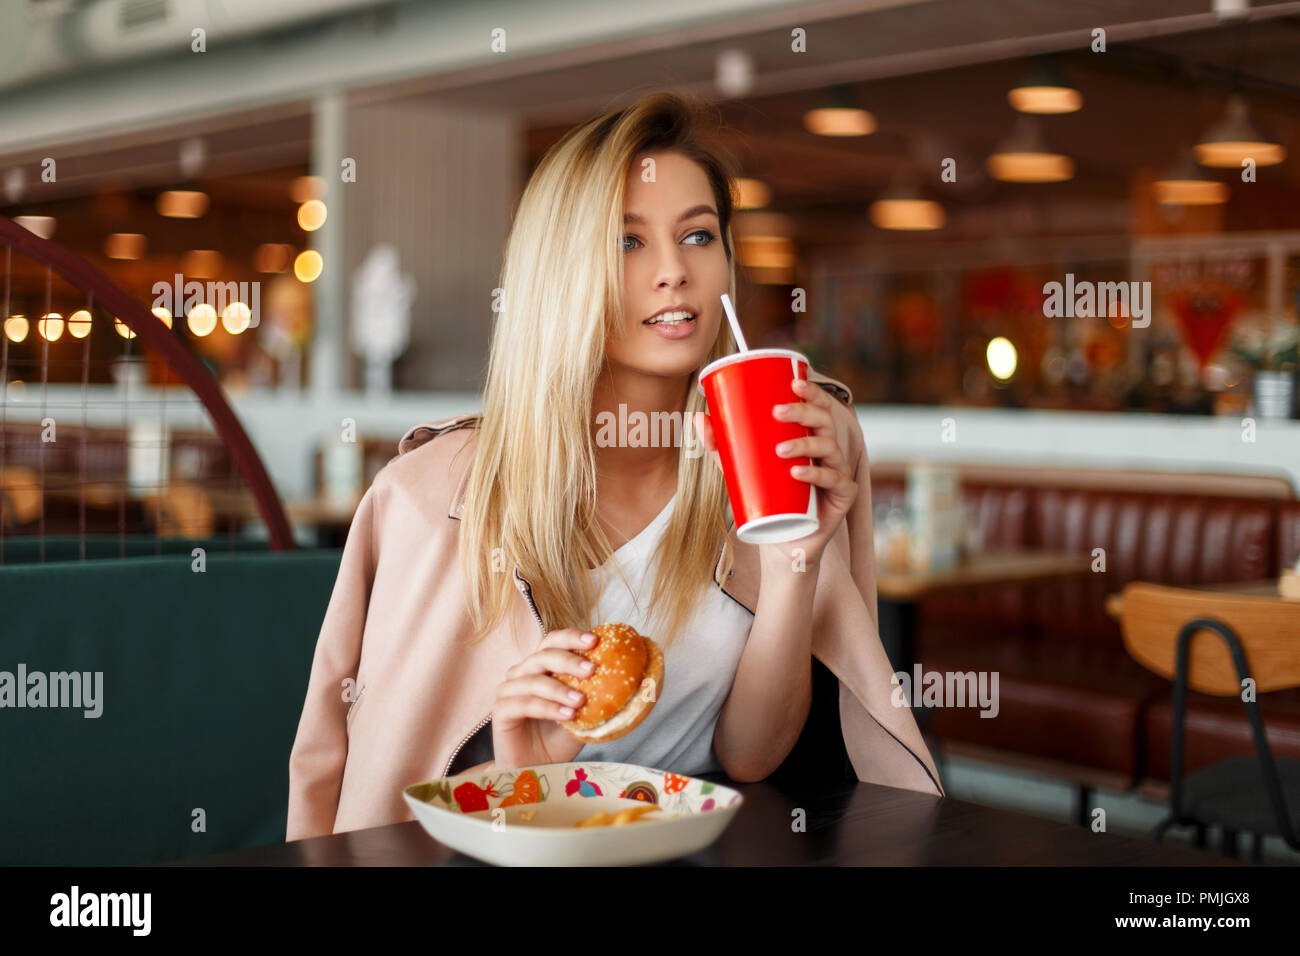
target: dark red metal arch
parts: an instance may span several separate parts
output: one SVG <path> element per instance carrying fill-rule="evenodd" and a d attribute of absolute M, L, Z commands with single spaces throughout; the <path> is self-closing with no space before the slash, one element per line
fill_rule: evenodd
<path fill-rule="evenodd" d="M 113 283 L 109 278 L 89 263 L 53 242 L 42 238 L 7 218 L 0 216 L 0 242 L 47 266 L 81 291 L 93 294 L 94 300 L 116 316 L 146 344 L 159 354 L 201 401 L 254 499 L 260 515 L 267 526 L 271 549 L 276 550 L 295 550 L 296 546 L 287 516 L 262 462 L 241 424 L 223 395 L 219 384 L 197 358 L 189 352 L 151 311 Z"/>

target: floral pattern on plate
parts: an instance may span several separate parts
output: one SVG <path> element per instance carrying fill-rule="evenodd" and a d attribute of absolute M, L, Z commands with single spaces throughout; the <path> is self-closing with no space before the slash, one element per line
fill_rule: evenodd
<path fill-rule="evenodd" d="M 545 765 L 483 774 L 464 775 L 413 785 L 406 790 L 415 799 L 449 810 L 467 813 L 556 799 L 580 799 L 599 796 L 614 796 L 656 805 L 666 812 L 678 815 L 697 814 L 735 804 L 741 796 L 729 788 L 689 776 L 628 764 L 608 762 L 583 762 Z"/>

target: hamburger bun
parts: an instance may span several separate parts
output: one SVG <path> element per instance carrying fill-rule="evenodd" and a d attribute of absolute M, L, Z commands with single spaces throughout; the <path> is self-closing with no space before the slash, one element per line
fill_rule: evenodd
<path fill-rule="evenodd" d="M 585 694 L 585 700 L 572 719 L 561 722 L 562 726 L 578 739 L 587 743 L 600 743 L 620 738 L 635 729 L 653 709 L 662 691 L 664 675 L 664 660 L 662 647 L 624 623 L 604 623 L 592 629 L 598 640 L 590 649 L 576 652 L 596 665 L 591 675 L 585 678 L 559 673 L 554 674 L 562 683 Z M 646 679 L 652 681 L 649 700 L 641 691 Z"/>

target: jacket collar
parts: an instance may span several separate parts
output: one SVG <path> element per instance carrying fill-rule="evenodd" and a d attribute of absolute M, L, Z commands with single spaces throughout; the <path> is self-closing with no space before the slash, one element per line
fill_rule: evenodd
<path fill-rule="evenodd" d="M 713 575 L 713 581 L 724 593 L 754 614 L 757 603 L 759 575 L 757 546 L 739 541 L 729 512 L 727 537 L 734 555 L 733 566 L 727 577 L 723 578 L 725 549 L 720 548 Z M 467 427 L 476 427 L 482 415 L 475 413 L 428 425 L 415 426 L 399 441 L 399 454 L 445 432 Z M 852 409 L 852 393 L 843 383 L 810 369 L 809 378 Z M 464 499 L 470 468 L 461 468 L 461 475 L 449 505 L 448 519 L 461 520 L 464 512 Z M 530 584 L 515 567 L 514 574 L 519 590 L 527 597 L 530 593 Z"/>

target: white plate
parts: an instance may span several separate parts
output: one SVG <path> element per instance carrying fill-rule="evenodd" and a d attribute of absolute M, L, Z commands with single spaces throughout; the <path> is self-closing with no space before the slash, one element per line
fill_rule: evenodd
<path fill-rule="evenodd" d="M 731 822 L 744 799 L 735 789 L 689 776 L 627 764 L 607 762 L 569 762 L 485 773 L 473 772 L 407 786 L 402 795 L 426 831 L 439 842 L 466 855 L 497 865 L 528 866 L 574 866 L 627 865 L 659 862 L 691 854 L 711 844 Z M 619 810 L 648 804 L 660 808 L 624 825 L 577 827 L 573 824 L 603 811 L 612 815 Z"/>

